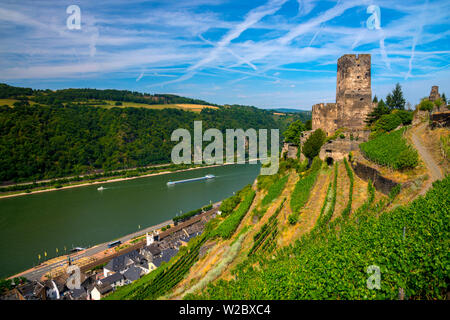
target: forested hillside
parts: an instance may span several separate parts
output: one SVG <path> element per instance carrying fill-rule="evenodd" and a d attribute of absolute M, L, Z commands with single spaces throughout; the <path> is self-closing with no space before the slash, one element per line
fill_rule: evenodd
<path fill-rule="evenodd" d="M 92 99 L 113 99 L 119 101 L 139 101 L 149 99 L 146 95 L 125 91 L 85 89 L 69 89 L 52 92 L 0 85 L 0 97 L 17 99 L 13 106 L 4 105 L 0 107 L 0 181 L 19 181 L 59 177 L 69 175 L 80 174 L 98 169 L 106 171 L 169 162 L 171 150 L 175 143 L 170 140 L 171 133 L 178 128 L 185 128 L 193 132 L 193 120 L 203 120 L 203 130 L 214 127 L 225 133 L 225 129 L 271 128 L 284 128 L 287 124 L 285 118 L 274 117 L 272 112 L 253 107 L 241 106 L 230 106 L 213 109 L 208 107 L 197 113 L 174 109 L 166 109 L 158 110 L 142 108 L 107 108 L 76 105 L 72 102 L 86 101 Z M 207 102 L 167 95 L 154 95 L 169 103 L 178 102 L 201 103 Z"/>

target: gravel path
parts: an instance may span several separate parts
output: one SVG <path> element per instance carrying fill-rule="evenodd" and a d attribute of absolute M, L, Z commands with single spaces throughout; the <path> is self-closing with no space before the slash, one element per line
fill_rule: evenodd
<path fill-rule="evenodd" d="M 421 158 L 425 164 L 430 174 L 431 178 L 428 182 L 426 188 L 422 189 L 421 195 L 425 193 L 434 181 L 439 180 L 444 178 L 443 174 L 439 166 L 435 160 L 429 152 L 423 142 L 420 138 L 419 134 L 423 132 L 425 129 L 426 124 L 423 123 L 418 126 L 412 129 L 412 136 L 411 134 L 412 141 L 419 154 Z"/>

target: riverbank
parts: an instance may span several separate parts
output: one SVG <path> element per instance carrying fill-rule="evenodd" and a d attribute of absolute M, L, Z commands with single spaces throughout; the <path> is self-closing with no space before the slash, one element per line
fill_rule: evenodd
<path fill-rule="evenodd" d="M 53 187 L 47 187 L 33 191 L 29 192 L 19 192 L 21 191 L 10 193 L 0 194 L 0 199 L 7 198 L 22 196 L 41 193 L 46 192 L 55 191 L 73 188 L 93 185 L 104 184 L 129 180 L 148 177 L 161 175 L 188 171 L 201 169 L 224 166 L 229 165 L 234 163 L 223 163 L 225 164 L 220 164 L 203 166 L 199 166 L 190 168 L 171 171 L 170 170 L 153 173 L 146 174 L 130 177 L 124 177 L 120 176 L 115 178 L 113 177 L 109 178 L 106 180 L 95 180 L 77 183 L 71 184 L 57 188 Z"/>
<path fill-rule="evenodd" d="M 8 279 L 12 279 L 18 277 L 24 277 L 29 280 L 42 281 L 45 276 L 50 275 L 55 276 L 63 273 L 64 269 L 68 266 L 68 257 L 77 265 L 81 268 L 85 265 L 98 261 L 105 260 L 112 259 L 112 257 L 122 253 L 125 249 L 132 248 L 138 242 L 145 241 L 146 232 L 150 234 L 155 231 L 159 230 L 160 232 L 163 227 L 174 224 L 172 220 L 168 220 L 153 226 L 148 227 L 138 231 L 113 240 L 112 241 L 121 240 L 121 246 L 108 249 L 108 245 L 111 241 L 95 245 L 82 251 L 70 254 L 63 255 L 47 260 L 36 266 L 9 277 Z M 138 239 L 143 237 L 143 239 Z"/>

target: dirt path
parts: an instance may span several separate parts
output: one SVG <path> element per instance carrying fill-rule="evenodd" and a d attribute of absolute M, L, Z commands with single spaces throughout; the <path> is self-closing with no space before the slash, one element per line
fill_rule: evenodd
<path fill-rule="evenodd" d="M 443 179 L 443 174 L 440 167 L 425 146 L 421 140 L 420 136 L 423 132 L 427 124 L 423 123 L 411 129 L 411 139 L 421 158 L 425 164 L 429 172 L 431 177 L 428 181 L 425 188 L 422 190 L 421 194 L 424 194 L 431 186 L 432 182 L 438 180 Z"/>

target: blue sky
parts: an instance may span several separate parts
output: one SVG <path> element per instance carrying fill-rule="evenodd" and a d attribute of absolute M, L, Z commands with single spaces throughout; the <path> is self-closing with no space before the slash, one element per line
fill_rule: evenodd
<path fill-rule="evenodd" d="M 131 0 L 82 1 L 70 0 L 1 0 L 0 6 L 0 81 L 13 85 L 52 89 L 85 87 L 126 89 L 151 93 L 171 93 L 205 100 L 213 103 L 253 105 L 264 108 L 283 107 L 310 110 L 313 103 L 335 101 L 337 59 L 345 53 L 372 53 L 372 93 L 382 98 L 399 82 L 403 87 L 406 98 L 413 106 L 423 97 L 428 95 L 432 85 L 437 85 L 450 97 L 450 0 L 367 1 L 265 0 L 258 1 L 196 0 L 161 0 L 153 1 Z M 81 30 L 69 30 L 65 24 L 69 15 L 65 12 L 69 5 L 78 5 L 81 10 Z M 370 5 L 380 6 L 380 29 L 368 29 L 366 21 L 372 15 L 366 11 Z"/>

